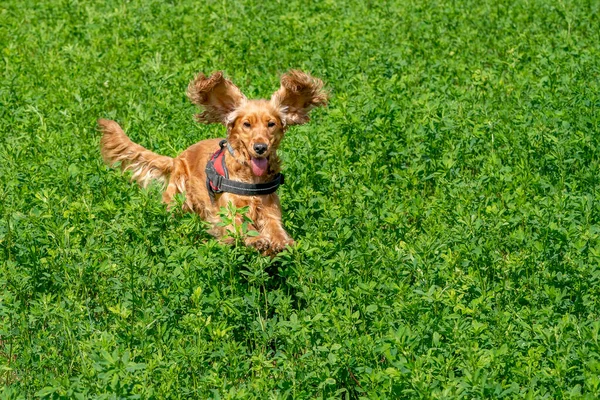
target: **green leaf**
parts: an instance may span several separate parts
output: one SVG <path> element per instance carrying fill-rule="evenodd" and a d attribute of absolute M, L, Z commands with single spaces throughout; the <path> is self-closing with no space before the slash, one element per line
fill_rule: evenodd
<path fill-rule="evenodd" d="M 49 386 L 47 386 L 35 393 L 35 396 L 40 397 L 46 397 L 56 392 L 56 388 Z"/>
<path fill-rule="evenodd" d="M 378 306 L 376 304 L 372 304 L 366 307 L 366 311 L 367 313 L 371 313 L 376 311 L 378 310 Z"/>

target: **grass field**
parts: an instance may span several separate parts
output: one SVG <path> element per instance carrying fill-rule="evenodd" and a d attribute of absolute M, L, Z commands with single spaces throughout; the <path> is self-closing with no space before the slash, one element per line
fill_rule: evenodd
<path fill-rule="evenodd" d="M 600 398 L 600 2 L 592 1 L 491 0 L 270 2 L 5 0 L 0 9 L 0 398 L 258 398 L 554 398 Z M 314 111 L 311 123 L 290 129 L 281 147 L 286 183 L 280 190 L 285 225 L 299 245 L 272 260 L 244 247 L 225 247 L 210 237 L 198 216 L 165 210 L 158 185 L 144 191 L 101 163 L 95 120 L 101 117 L 119 120 L 133 140 L 161 154 L 173 156 L 200 139 L 223 136 L 224 127 L 197 125 L 184 91 L 196 72 L 222 70 L 250 97 L 267 97 L 278 88 L 279 74 L 297 67 L 324 79 L 331 94 L 330 106 Z"/>

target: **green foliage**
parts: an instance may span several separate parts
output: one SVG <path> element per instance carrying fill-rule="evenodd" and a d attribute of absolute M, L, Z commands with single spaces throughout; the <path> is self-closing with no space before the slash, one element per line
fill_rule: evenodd
<path fill-rule="evenodd" d="M 450 398 L 600 398 L 600 158 L 600 4 L 594 1 L 492 0 L 267 2 L 157 1 L 4 0 L 0 5 L 0 389 L 1 398 Z M 172 157 L 200 139 L 223 136 L 224 127 L 194 124 L 194 108 L 185 97 L 185 88 L 196 72 L 224 69 L 249 97 L 267 97 L 278 88 L 278 75 L 291 68 L 304 69 L 325 80 L 331 93 L 330 107 L 313 111 L 311 124 L 291 128 L 281 147 L 286 183 L 280 190 L 285 225 L 299 245 L 271 260 L 246 247 L 228 247 L 211 238 L 200 218 L 161 205 L 159 187 L 142 190 L 101 163 L 95 120 L 100 117 L 117 119 L 135 142 Z"/>
<path fill-rule="evenodd" d="M 220 220 L 216 225 L 220 227 L 225 227 L 227 231 L 225 238 L 233 238 L 235 246 L 240 246 L 244 245 L 244 237 L 252 237 L 260 235 L 256 230 L 251 230 L 249 225 L 253 223 L 252 219 L 247 214 L 249 210 L 248 206 L 240 208 L 235 207 L 232 203 L 228 203 L 227 207 L 222 207 L 218 213 Z"/>

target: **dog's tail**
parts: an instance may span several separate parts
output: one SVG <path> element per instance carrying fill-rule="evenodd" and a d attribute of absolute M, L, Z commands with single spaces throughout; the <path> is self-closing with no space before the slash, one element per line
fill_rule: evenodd
<path fill-rule="evenodd" d="M 127 170 L 131 170 L 133 174 L 131 179 L 136 181 L 143 187 L 147 186 L 152 180 L 158 180 L 166 183 L 173 169 L 174 159 L 169 157 L 156 154 L 133 142 L 129 139 L 122 129 L 115 121 L 103 119 L 99 119 L 98 122 L 99 127 L 103 134 L 100 143 L 101 153 L 104 160 L 110 166 L 120 162 L 120 166 L 123 171 Z"/>

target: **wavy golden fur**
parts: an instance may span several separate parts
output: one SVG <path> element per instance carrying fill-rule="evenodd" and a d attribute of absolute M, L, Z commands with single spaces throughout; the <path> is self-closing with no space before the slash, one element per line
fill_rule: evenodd
<path fill-rule="evenodd" d="M 204 110 L 195 117 L 201 123 L 221 123 L 227 127 L 227 140 L 234 150 L 234 154 L 225 151 L 225 163 L 231 179 L 247 183 L 263 183 L 271 181 L 280 171 L 280 160 L 276 153 L 281 140 L 289 126 L 308 122 L 310 109 L 326 105 L 328 95 L 323 90 L 323 82 L 300 71 L 292 70 L 281 77 L 281 87 L 267 100 L 250 100 L 229 80 L 224 77 L 222 72 L 215 72 L 209 78 L 201 73 L 189 84 L 187 93 L 190 100 Z M 132 179 L 144 186 L 154 179 L 167 183 L 162 200 L 169 205 L 176 193 L 186 193 L 184 209 L 195 212 L 212 224 L 211 234 L 231 243 L 226 234 L 232 227 L 218 227 L 218 211 L 230 202 L 238 208 L 249 206 L 249 215 L 254 224 L 248 228 L 259 232 L 258 236 L 245 238 L 245 243 L 256 248 L 264 254 L 274 255 L 295 242 L 282 227 L 280 202 L 277 194 L 246 196 L 227 193 L 216 194 L 214 203 L 210 198 L 206 186 L 205 165 L 219 147 L 220 138 L 204 140 L 191 146 L 175 158 L 158 155 L 131 141 L 116 122 L 102 119 L 97 122 L 103 134 L 100 143 L 103 158 L 110 166 L 120 162 L 121 169 L 133 171 Z"/>

